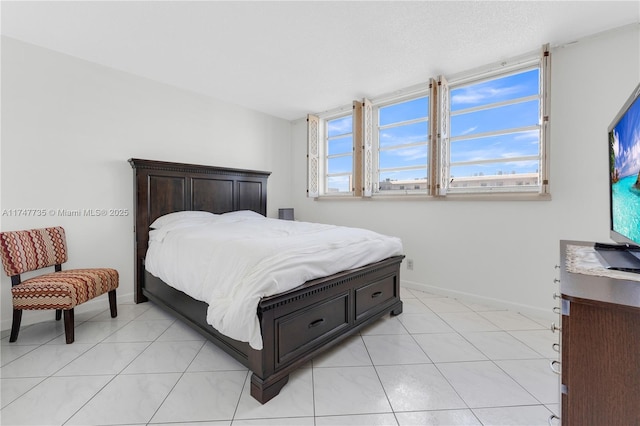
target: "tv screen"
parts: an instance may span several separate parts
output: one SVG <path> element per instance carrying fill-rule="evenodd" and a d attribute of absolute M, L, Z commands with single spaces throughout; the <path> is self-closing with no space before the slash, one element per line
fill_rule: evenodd
<path fill-rule="evenodd" d="M 619 243 L 640 245 L 640 83 L 625 103 L 609 127 L 610 197 L 610 234 L 612 239 Z"/>

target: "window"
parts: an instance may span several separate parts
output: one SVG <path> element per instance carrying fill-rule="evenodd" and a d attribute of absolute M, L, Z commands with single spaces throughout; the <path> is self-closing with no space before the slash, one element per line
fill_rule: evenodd
<path fill-rule="evenodd" d="M 548 194 L 548 171 L 549 49 L 545 44 L 542 55 L 531 54 L 478 71 L 473 71 L 450 78 L 450 83 L 442 76 L 419 85 L 373 100 L 364 99 L 322 116 L 308 116 L 308 193 L 310 197 L 341 195 L 364 197 L 387 195 L 418 194 L 441 197 L 453 194 L 509 193 Z"/>
<path fill-rule="evenodd" d="M 541 182 L 542 120 L 541 75 L 538 64 L 502 74 L 485 76 L 469 82 L 449 84 L 450 94 L 449 184 L 448 192 L 470 192 L 539 191 Z"/>
<path fill-rule="evenodd" d="M 377 173 L 375 179 L 378 187 L 373 189 L 379 193 L 401 191 L 405 193 L 418 192 L 426 193 L 428 189 L 429 159 L 429 95 L 422 94 L 406 99 L 383 103 L 374 106 L 376 120 L 375 143 L 377 154 Z"/>

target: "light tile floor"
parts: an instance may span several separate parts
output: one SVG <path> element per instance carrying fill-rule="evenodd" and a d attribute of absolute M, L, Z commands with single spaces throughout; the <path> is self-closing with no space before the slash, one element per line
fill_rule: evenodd
<path fill-rule="evenodd" d="M 292 374 L 279 396 L 262 406 L 249 395 L 250 375 L 247 369 L 179 321 L 152 304 L 120 304 L 118 318 L 110 319 L 108 311 L 76 314 L 76 342 L 65 345 L 62 322 L 51 321 L 23 327 L 17 343 L 9 343 L 6 330 L 0 343 L 1 349 L 1 425 L 131 425 L 160 424 L 212 426 L 235 425 L 546 425 L 550 415 L 559 411 L 558 376 L 550 371 L 549 362 L 558 357 L 551 347 L 558 337 L 547 328 L 547 321 L 533 319 L 517 313 L 403 288 L 404 313 L 397 317 L 386 317 Z"/>

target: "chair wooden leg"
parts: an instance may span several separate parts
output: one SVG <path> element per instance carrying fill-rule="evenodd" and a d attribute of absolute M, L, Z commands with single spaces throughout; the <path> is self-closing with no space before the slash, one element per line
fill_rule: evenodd
<path fill-rule="evenodd" d="M 9 342 L 14 342 L 17 340 L 19 332 L 21 322 L 22 314 L 22 310 L 18 309 L 13 309 L 13 318 L 11 331 L 10 338 Z"/>
<path fill-rule="evenodd" d="M 62 310 L 60 309 L 56 309 L 56 314 L 55 318 L 57 322 L 58 321 L 61 319 L 62 315 Z"/>
<path fill-rule="evenodd" d="M 108 293 L 110 308 L 111 317 L 113 318 L 117 317 L 116 293 L 116 290 L 112 290 L 108 292 Z"/>
<path fill-rule="evenodd" d="M 68 344 L 73 343 L 74 339 L 74 312 L 73 307 L 72 309 L 64 310 L 64 322 L 66 342 Z"/>

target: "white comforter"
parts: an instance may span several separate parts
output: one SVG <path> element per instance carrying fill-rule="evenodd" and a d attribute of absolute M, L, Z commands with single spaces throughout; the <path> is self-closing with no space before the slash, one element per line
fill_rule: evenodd
<path fill-rule="evenodd" d="M 219 215 L 175 220 L 150 232 L 150 239 L 145 266 L 150 273 L 194 298 L 208 303 L 207 321 L 220 332 L 234 339 L 247 342 L 255 349 L 262 349 L 262 341 L 257 314 L 257 306 L 261 298 L 289 290 L 309 280 L 358 267 L 402 253 L 402 243 L 398 238 L 386 236 L 368 230 L 320 224 L 269 219 L 252 212 L 243 211 Z"/>

